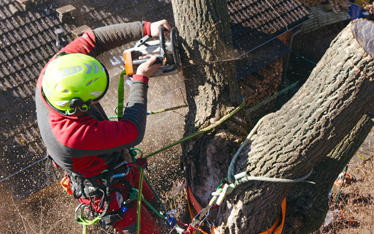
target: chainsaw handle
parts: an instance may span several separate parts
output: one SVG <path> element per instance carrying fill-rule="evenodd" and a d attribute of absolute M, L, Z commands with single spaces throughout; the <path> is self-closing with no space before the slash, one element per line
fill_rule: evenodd
<path fill-rule="evenodd" d="M 133 65 L 140 65 L 148 61 L 150 58 L 146 58 L 144 59 L 134 60 L 133 63 Z M 156 62 L 155 60 L 154 64 L 162 64 L 163 62 L 163 57 L 156 57 Z"/>

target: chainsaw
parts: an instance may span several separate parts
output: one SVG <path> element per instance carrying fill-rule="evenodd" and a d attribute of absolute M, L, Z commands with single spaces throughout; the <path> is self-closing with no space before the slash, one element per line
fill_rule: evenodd
<path fill-rule="evenodd" d="M 125 63 L 125 67 L 126 75 L 130 76 L 136 73 L 136 68 L 140 65 L 146 62 L 150 58 L 140 59 L 138 57 L 149 55 L 158 57 L 157 58 L 155 63 L 161 63 L 161 66 L 151 77 L 170 75 L 178 72 L 182 66 L 180 55 L 178 51 L 179 39 L 179 35 L 177 30 L 174 26 L 171 30 L 170 35 L 170 40 L 166 41 L 164 34 L 164 29 L 161 25 L 159 28 L 159 40 L 149 40 L 151 37 L 148 35 L 142 38 L 137 42 L 133 48 L 124 51 L 123 55 Z"/>

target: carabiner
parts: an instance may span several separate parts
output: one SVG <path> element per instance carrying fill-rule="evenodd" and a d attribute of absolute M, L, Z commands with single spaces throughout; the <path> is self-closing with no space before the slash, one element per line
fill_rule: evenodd
<path fill-rule="evenodd" d="M 83 211 L 82 206 L 84 206 L 84 204 L 82 203 L 78 205 L 75 210 L 75 221 L 77 221 L 82 220 L 84 209 Z M 78 218 L 78 212 L 80 209 L 80 214 Z"/>

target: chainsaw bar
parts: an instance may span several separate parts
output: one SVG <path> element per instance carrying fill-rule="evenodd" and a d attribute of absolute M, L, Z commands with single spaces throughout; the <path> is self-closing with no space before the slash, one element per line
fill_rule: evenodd
<path fill-rule="evenodd" d="M 213 64 L 218 63 L 228 62 L 235 61 L 243 59 L 242 57 L 236 57 L 238 58 L 228 59 L 213 61 L 205 62 L 193 64 L 188 64 L 180 66 L 180 68 L 192 67 L 194 66 L 209 65 Z"/>

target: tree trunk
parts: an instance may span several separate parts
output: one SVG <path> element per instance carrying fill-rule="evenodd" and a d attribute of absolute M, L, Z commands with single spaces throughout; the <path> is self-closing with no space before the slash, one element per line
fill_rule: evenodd
<path fill-rule="evenodd" d="M 317 185 L 306 184 L 302 183 L 294 185 L 288 192 L 287 197 L 287 218 L 284 233 L 294 234 L 305 233 L 311 233 L 320 228 L 324 221 L 328 208 L 328 194 L 333 185 L 335 180 L 343 169 L 355 154 L 373 127 L 374 123 L 367 115 L 364 115 L 349 133 L 344 138 L 314 169 L 313 173 L 308 180 L 314 181 Z"/>
<path fill-rule="evenodd" d="M 372 22 L 360 20 L 349 24 L 333 42 L 304 85 L 295 96 L 278 111 L 267 116 L 253 138 L 251 152 L 241 155 L 235 172 L 246 170 L 248 174 L 255 176 L 290 178 L 297 178 L 306 174 L 320 163 L 326 156 L 348 133 L 372 105 L 374 98 L 373 74 L 374 70 L 373 52 L 369 48 L 374 27 Z M 172 0 L 175 22 L 182 40 L 180 49 L 183 65 L 231 58 L 232 44 L 226 2 L 225 0 Z M 189 142 L 184 145 L 182 162 L 186 167 L 186 179 L 202 206 L 206 206 L 209 195 L 227 175 L 227 168 L 238 144 L 248 132 L 248 124 L 243 115 L 238 114 L 211 132 Z M 197 66 L 182 69 L 186 80 L 186 88 L 188 103 L 190 108 L 186 119 L 185 134 L 189 135 L 219 120 L 241 102 L 233 63 L 221 63 L 207 66 Z M 280 204 L 294 184 L 288 183 L 269 183 L 255 182 L 238 187 L 221 208 L 221 214 L 218 218 L 221 233 L 258 233 L 266 230 L 273 225 L 280 212 Z M 333 181 L 342 168 L 333 166 L 326 180 Z M 326 191 L 321 192 L 313 196 L 326 197 Z"/>
<path fill-rule="evenodd" d="M 247 173 L 253 176 L 260 176 L 282 178 L 297 178 L 306 174 L 320 163 L 326 156 L 348 133 L 371 107 L 374 101 L 374 66 L 372 40 L 374 23 L 364 20 L 358 20 L 349 24 L 337 37 L 333 42 L 306 82 L 288 103 L 283 106 L 280 110 L 265 117 L 253 140 L 250 153 L 241 157 L 247 160 L 245 164 L 237 165 L 237 171 L 245 169 Z M 258 233 L 267 230 L 275 221 L 279 214 L 280 204 L 294 184 L 288 183 L 269 183 L 258 182 L 248 183 L 235 189 L 233 194 L 226 201 L 226 205 L 222 210 L 223 214 L 220 219 L 221 223 L 220 233 Z M 325 174 L 326 180 L 333 181 L 341 170 L 340 164 L 338 159 L 337 166 L 331 165 L 331 170 Z M 326 198 L 328 186 L 325 186 L 325 190 L 313 195 L 320 199 Z M 318 184 L 314 187 L 319 188 Z"/>
<path fill-rule="evenodd" d="M 232 41 L 227 8 L 227 2 L 223 0 L 172 0 L 175 22 L 180 34 L 181 40 L 180 52 L 183 65 L 232 58 Z M 187 181 L 202 206 L 206 205 L 210 194 L 219 184 L 221 180 L 225 178 L 229 162 L 229 156 L 232 155 L 239 142 L 243 140 L 248 132 L 248 124 L 242 114 L 238 114 L 218 127 L 213 132 L 194 139 L 183 145 L 183 155 L 182 162 L 186 167 L 186 175 Z M 183 69 L 186 87 L 187 99 L 189 106 L 189 112 L 186 117 L 185 136 L 196 132 L 200 129 L 208 126 L 217 121 L 236 107 L 241 104 L 240 92 L 236 76 L 235 64 L 230 62 L 216 64 L 190 67 Z"/>

